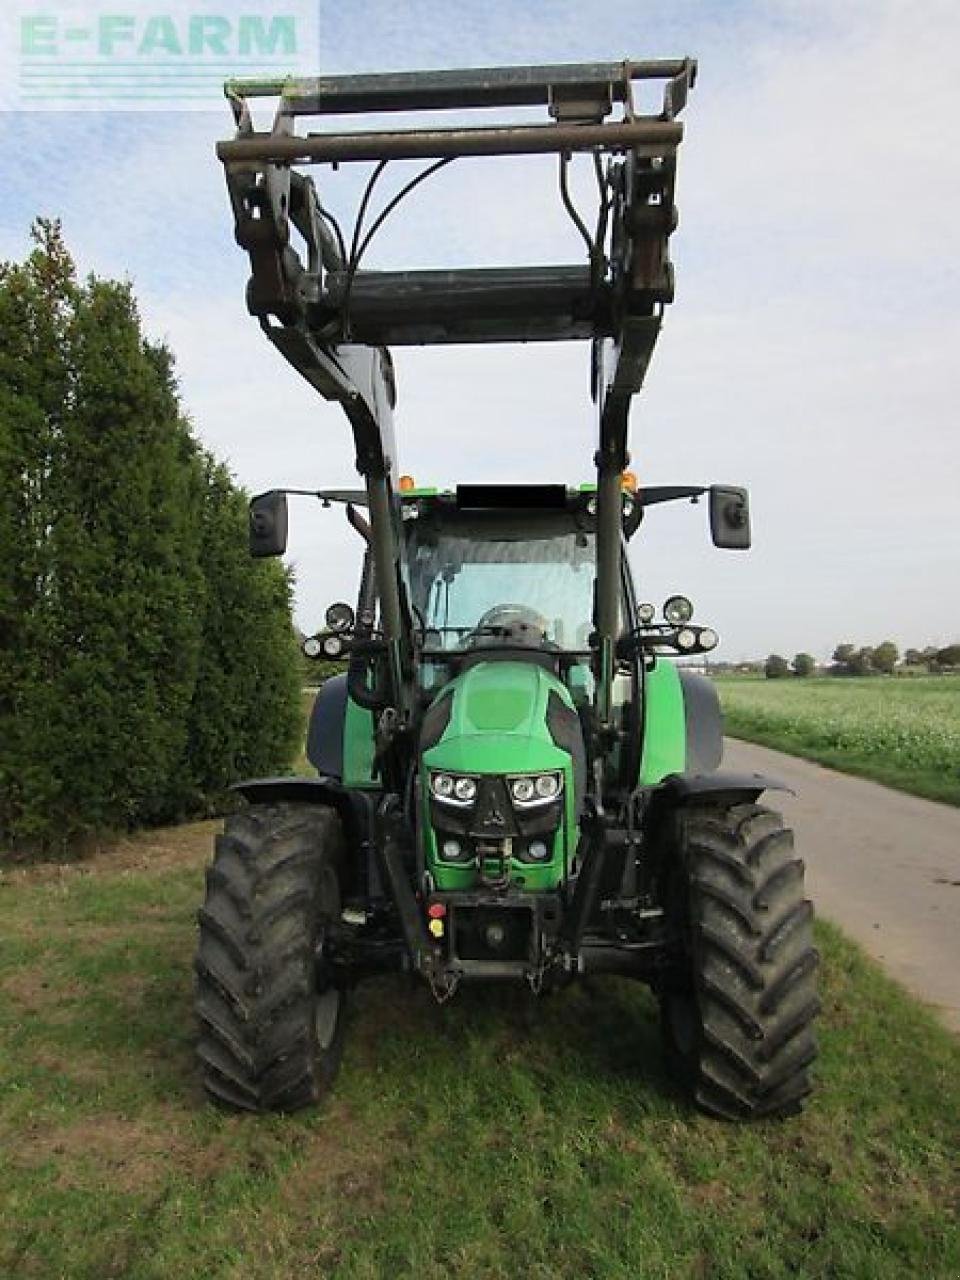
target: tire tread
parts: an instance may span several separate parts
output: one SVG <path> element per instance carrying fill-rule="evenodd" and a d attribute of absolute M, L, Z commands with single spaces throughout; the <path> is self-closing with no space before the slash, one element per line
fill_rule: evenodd
<path fill-rule="evenodd" d="M 336 813 L 318 806 L 254 806 L 227 819 L 224 833 L 216 838 L 214 863 L 207 869 L 205 902 L 198 913 L 199 937 L 196 961 L 196 1009 L 199 1026 L 197 1057 L 205 1090 L 212 1100 L 231 1108 L 258 1112 L 292 1110 L 317 1100 L 333 1080 L 342 1050 L 342 1011 L 332 1043 L 325 1048 L 316 1045 L 313 1024 L 316 989 L 316 938 L 324 907 L 322 883 L 329 883 L 330 868 L 338 878 L 343 861 L 343 836 Z"/>
<path fill-rule="evenodd" d="M 813 1024 L 821 1009 L 815 986 L 819 958 L 812 939 L 813 907 L 803 895 L 803 862 L 794 853 L 793 837 L 776 812 L 756 804 L 695 806 L 676 814 L 672 852 L 677 864 L 679 890 L 670 906 L 685 941 L 683 962 L 661 988 L 661 1010 L 666 1046 L 699 1108 L 717 1117 L 740 1120 L 796 1114 L 811 1089 L 810 1069 L 817 1055 Z M 684 1045 L 672 1030 L 671 1002 L 682 1001 L 691 1019 Z"/>

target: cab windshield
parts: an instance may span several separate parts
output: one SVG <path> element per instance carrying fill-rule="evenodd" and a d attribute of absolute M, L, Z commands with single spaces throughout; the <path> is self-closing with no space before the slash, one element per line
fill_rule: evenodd
<path fill-rule="evenodd" d="M 571 519 L 554 514 L 532 517 L 525 512 L 521 529 L 502 516 L 458 515 L 439 524 L 427 520 L 405 521 L 410 594 L 418 625 L 424 628 L 425 649 L 448 651 L 502 644 L 577 652 L 587 651 L 591 625 L 596 542 L 592 531 L 578 528 Z"/>

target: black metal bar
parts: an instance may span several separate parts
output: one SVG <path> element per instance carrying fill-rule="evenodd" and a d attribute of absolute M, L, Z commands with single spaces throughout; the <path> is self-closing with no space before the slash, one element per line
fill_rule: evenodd
<path fill-rule="evenodd" d="M 596 704 L 599 723 L 605 728 L 610 725 L 615 648 L 620 619 L 620 583 L 622 507 L 622 471 L 625 464 L 620 458 L 602 448 L 597 454 L 596 592 L 596 627 L 598 639 Z"/>
<path fill-rule="evenodd" d="M 398 546 L 392 508 L 391 488 L 388 474 L 384 472 L 368 472 L 365 476 L 371 530 L 373 559 L 379 592 L 382 627 L 388 646 L 388 658 L 391 680 L 391 694 L 397 707 L 406 710 L 402 649 L 406 637 L 400 595 L 398 567 Z"/>
<path fill-rule="evenodd" d="M 587 943 L 579 951 L 581 969 L 582 973 L 612 973 L 627 976 L 640 976 L 650 973 L 663 958 L 663 942 L 661 938 L 647 944 L 628 947 L 619 947 L 615 945 Z"/>
<path fill-rule="evenodd" d="M 388 646 L 391 681 L 390 700 L 401 713 L 409 711 L 412 694 L 403 676 L 410 636 L 404 624 L 398 571 L 398 542 L 394 523 L 391 475 L 395 467 L 392 422 L 392 368 L 387 354 L 374 347 L 347 345 L 334 348 L 322 348 L 304 328 L 263 325 L 267 335 L 295 368 L 328 399 L 340 401 L 353 429 L 357 455 L 357 468 L 364 480 L 373 536 L 372 548 L 377 578 L 384 635 Z"/>
<path fill-rule="evenodd" d="M 520 961 L 507 961 L 462 959 L 458 957 L 448 966 L 452 971 L 467 979 L 497 980 L 522 978 L 531 972 L 535 972 L 538 966 L 528 959 Z"/>
<path fill-rule="evenodd" d="M 236 98 L 285 95 L 285 110 L 293 114 L 327 114 L 546 104 L 551 87 L 609 84 L 616 100 L 624 101 L 626 85 L 632 80 L 675 79 L 691 64 L 689 59 L 681 59 L 456 69 L 342 76 L 227 81 L 227 92 Z"/>
<path fill-rule="evenodd" d="M 611 335 L 615 332 L 613 297 L 609 287 L 592 288 L 589 266 L 545 266 L 528 268 L 494 268 L 356 273 L 350 292 L 350 329 L 353 340 L 374 345 L 403 345 L 444 342 L 553 340 Z M 328 276 L 320 307 L 339 309 L 345 277 L 341 274 Z M 657 300 L 652 293 L 642 301 L 651 306 Z"/>
<path fill-rule="evenodd" d="M 605 864 L 608 845 L 617 834 L 612 831 L 603 813 L 596 810 L 588 799 L 588 810 L 581 822 L 585 847 L 582 865 L 577 880 L 571 905 L 564 928 L 565 940 L 572 954 L 577 957 L 585 933 L 596 904 Z"/>
<path fill-rule="evenodd" d="M 643 508 L 670 501 L 685 499 L 693 500 L 698 498 L 707 492 L 706 486 L 649 486 L 636 490 L 635 499 Z"/>
<path fill-rule="evenodd" d="M 396 835 L 396 827 L 399 820 L 396 797 L 387 797 L 375 815 L 373 839 L 379 858 L 381 872 L 399 916 L 401 928 L 414 971 L 422 971 L 429 962 L 431 946 L 423 916 L 419 908 L 403 862 L 402 849 Z"/>
<path fill-rule="evenodd" d="M 545 265 L 529 267 L 436 269 L 404 271 L 360 271 L 355 274 L 350 295 L 351 317 L 363 310 L 379 310 L 389 306 L 393 314 L 416 313 L 422 308 L 472 310 L 476 298 L 488 301 L 496 308 L 510 306 L 523 311 L 535 311 L 542 306 L 572 307 L 582 305 L 590 298 L 591 285 L 590 268 L 586 265 Z M 327 293 L 335 306 L 344 287 L 345 273 L 331 273 L 327 278 Z M 465 294 L 470 295 L 468 304 L 461 302 Z"/>
<path fill-rule="evenodd" d="M 337 133 L 301 137 L 259 132 L 218 143 L 217 155 L 227 166 L 252 162 L 297 163 L 335 161 L 340 162 L 492 155 L 512 155 L 585 151 L 599 148 L 605 151 L 637 151 L 656 156 L 672 153 L 682 140 L 683 126 L 678 123 L 647 118 L 606 124 L 559 124 Z"/>
<path fill-rule="evenodd" d="M 628 316 L 621 324 L 618 343 L 612 351 L 611 368 L 604 366 L 604 348 L 613 348 L 609 341 L 598 343 L 599 448 L 595 457 L 597 472 L 596 599 L 598 644 L 597 649 L 595 706 L 600 727 L 611 728 L 612 687 L 615 649 L 620 623 L 622 491 L 621 474 L 629 459 L 627 448 L 628 418 L 632 397 L 641 387 L 659 329 L 659 319 L 655 316 Z"/>

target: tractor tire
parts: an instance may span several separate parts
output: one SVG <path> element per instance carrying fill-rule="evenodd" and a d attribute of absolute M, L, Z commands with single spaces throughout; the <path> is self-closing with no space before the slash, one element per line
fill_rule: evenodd
<path fill-rule="evenodd" d="M 792 831 L 785 829 L 780 815 L 757 804 L 737 804 L 687 808 L 676 815 L 672 846 L 674 876 L 667 890 L 667 911 L 683 942 L 683 959 L 659 989 L 662 1033 L 668 1060 L 699 1108 L 713 1116 L 733 1120 L 788 1116 L 799 1111 L 811 1088 L 809 1069 L 818 1054 L 812 1024 L 820 1009 L 815 982 L 819 958 L 812 944 L 813 905 L 804 897 L 802 861 L 795 856 Z"/>
<path fill-rule="evenodd" d="M 331 1086 L 342 1058 L 346 993 L 324 966 L 324 936 L 328 924 L 340 918 L 344 839 L 336 812 L 316 806 L 254 806 L 226 819 L 225 832 L 217 837 L 214 863 L 207 869 L 206 900 L 199 913 L 199 942 L 196 963 L 196 1007 L 199 1023 L 198 1057 L 204 1088 L 213 1100 L 230 1108 L 255 1112 L 292 1111 L 317 1101 Z"/>

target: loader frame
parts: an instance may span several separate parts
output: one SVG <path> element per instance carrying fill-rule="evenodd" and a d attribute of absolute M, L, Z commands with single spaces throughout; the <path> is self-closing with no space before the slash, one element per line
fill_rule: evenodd
<path fill-rule="evenodd" d="M 279 351 L 326 398 L 340 403 L 353 429 L 357 466 L 365 485 L 390 677 L 390 714 L 381 717 L 383 734 L 404 733 L 413 718 L 409 677 L 412 659 L 399 565 L 393 412 L 397 394 L 388 345 L 588 339 L 591 344 L 591 392 L 597 407 L 596 723 L 601 745 L 611 731 L 611 687 L 614 670 L 621 555 L 621 475 L 628 462 L 628 415 L 632 398 L 641 388 L 674 285 L 668 247 L 677 219 L 674 198 L 677 150 L 684 132 L 677 118 L 696 79 L 696 62 L 688 59 L 571 64 L 260 81 L 229 81 L 225 90 L 234 112 L 237 136 L 218 145 L 233 209 L 237 243 L 250 254 L 249 309 Z M 535 154 L 558 155 L 560 198 L 584 240 L 586 262 L 553 266 L 386 272 L 362 270 L 362 254 L 383 219 L 413 187 L 456 158 Z M 549 123 L 500 122 L 467 127 L 295 132 L 303 119 L 409 112 L 528 108 L 546 106 Z M 349 246 L 310 178 L 294 170 L 295 163 L 339 164 L 376 160 Z M 570 200 L 566 168 L 575 151 L 593 155 L 600 199 L 596 229 L 592 234 Z M 363 223 L 373 186 L 390 160 L 433 159 L 389 204 L 364 235 Z M 659 112 L 642 114 L 635 105 L 635 89 L 646 81 L 664 84 Z M 280 95 L 279 106 L 269 131 L 254 130 L 251 101 Z M 303 258 L 293 245 L 292 230 L 303 241 Z"/>

